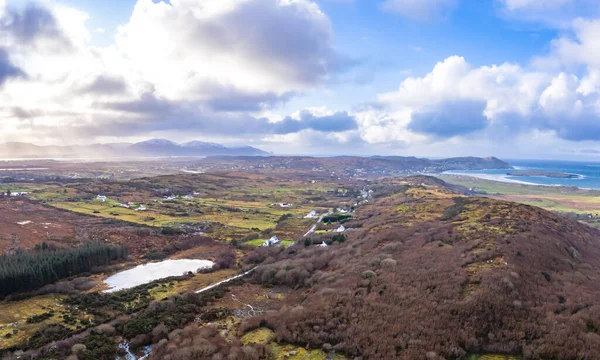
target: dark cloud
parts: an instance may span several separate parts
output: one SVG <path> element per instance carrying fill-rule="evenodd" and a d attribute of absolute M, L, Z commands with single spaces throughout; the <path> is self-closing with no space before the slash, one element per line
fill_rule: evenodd
<path fill-rule="evenodd" d="M 222 112 L 201 108 L 193 103 L 172 101 L 156 97 L 154 93 L 146 93 L 136 100 L 131 101 L 95 103 L 94 107 L 99 110 L 109 110 L 118 112 L 118 114 L 101 117 L 96 114 L 97 120 L 93 123 L 99 125 L 85 125 L 90 127 L 90 133 L 98 135 L 106 134 L 121 135 L 131 135 L 135 133 L 144 133 L 156 131 L 191 131 L 211 135 L 233 135 L 248 134 L 252 135 L 285 134 L 295 133 L 305 130 L 312 130 L 327 133 L 342 132 L 357 129 L 357 123 L 354 117 L 345 112 L 338 112 L 334 114 L 325 116 L 316 116 L 308 111 L 301 112 L 299 119 L 288 117 L 279 122 L 272 122 L 265 118 L 258 118 L 243 112 Z"/>
<path fill-rule="evenodd" d="M 4 84 L 9 78 L 20 77 L 26 77 L 25 73 L 19 68 L 13 65 L 10 61 L 8 51 L 4 48 L 0 47 L 0 86 Z"/>
<path fill-rule="evenodd" d="M 486 107 L 486 102 L 470 101 L 454 101 L 440 104 L 432 108 L 421 110 L 412 114 L 408 129 L 414 132 L 430 135 L 442 138 L 448 138 L 456 136 L 465 135 L 483 129 L 488 126 L 489 122 L 483 113 Z"/>
<path fill-rule="evenodd" d="M 45 41 L 44 46 L 54 51 L 61 51 L 69 49 L 73 46 L 60 29 L 54 16 L 48 9 L 35 4 L 30 4 L 21 12 L 17 11 L 11 8 L 8 8 L 3 18 L 0 18 L 0 31 L 14 38 L 16 46 L 33 47 L 39 47 L 41 41 Z"/>
<path fill-rule="evenodd" d="M 123 78 L 119 77 L 113 77 L 101 75 L 94 79 L 90 83 L 83 86 L 80 90 L 83 93 L 95 94 L 99 95 L 116 94 L 124 93 L 127 89 L 127 86 Z"/>
<path fill-rule="evenodd" d="M 215 111 L 235 112 L 246 111 L 258 111 L 265 108 L 269 108 L 291 99 L 296 94 L 292 92 L 287 92 L 282 94 L 278 94 L 274 92 L 249 92 L 241 90 L 233 86 L 229 85 L 218 84 L 214 82 L 204 82 L 198 86 L 202 91 L 210 94 L 210 99 L 206 101 L 206 105 Z"/>
<path fill-rule="evenodd" d="M 298 132 L 307 129 L 309 129 L 321 132 L 341 132 L 358 129 L 358 126 L 355 118 L 346 112 L 336 112 L 335 114 L 319 117 L 314 115 L 310 112 L 305 110 L 301 112 L 300 119 L 295 119 L 287 116 L 284 120 L 274 124 L 274 133 L 279 134 L 286 134 Z"/>

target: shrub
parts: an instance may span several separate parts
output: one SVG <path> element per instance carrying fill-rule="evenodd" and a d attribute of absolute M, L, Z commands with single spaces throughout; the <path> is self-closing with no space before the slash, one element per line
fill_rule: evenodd
<path fill-rule="evenodd" d="M 362 272 L 361 277 L 364 279 L 368 279 L 372 278 L 376 276 L 376 273 L 370 270 L 369 270 Z"/>
<path fill-rule="evenodd" d="M 381 266 L 385 268 L 392 268 L 396 266 L 397 265 L 397 261 L 393 259 L 385 259 L 381 261 Z"/>

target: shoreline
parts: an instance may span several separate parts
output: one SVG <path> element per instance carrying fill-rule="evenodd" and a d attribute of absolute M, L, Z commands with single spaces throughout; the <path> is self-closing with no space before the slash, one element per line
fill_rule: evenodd
<path fill-rule="evenodd" d="M 484 180 L 521 185 L 538 186 L 557 187 L 572 188 L 589 191 L 600 191 L 600 188 L 588 188 L 571 185 L 555 184 L 541 184 L 523 181 L 511 179 L 509 179 L 507 175 L 497 174 L 477 174 L 469 173 L 447 172 L 443 172 L 438 175 L 460 176 L 469 177 L 475 179 L 480 179 Z M 581 180 L 579 179 L 570 179 L 573 180 Z"/>

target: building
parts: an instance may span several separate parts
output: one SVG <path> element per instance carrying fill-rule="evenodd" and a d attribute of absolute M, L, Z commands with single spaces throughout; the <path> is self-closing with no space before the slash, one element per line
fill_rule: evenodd
<path fill-rule="evenodd" d="M 264 247 L 271 247 L 279 245 L 281 243 L 281 239 L 280 241 L 277 236 L 274 236 L 268 240 L 267 240 L 261 245 Z"/>
<path fill-rule="evenodd" d="M 107 197 L 103 195 L 98 194 L 96 198 L 98 200 L 102 200 L 100 201 L 105 202 L 107 199 Z"/>
<path fill-rule="evenodd" d="M 339 227 L 332 231 L 336 233 L 341 233 L 347 230 L 346 229 L 343 225 L 340 225 Z"/>
<path fill-rule="evenodd" d="M 136 211 L 146 211 L 147 209 L 144 205 L 140 205 L 137 209 L 134 210 Z"/>
<path fill-rule="evenodd" d="M 318 217 L 318 213 L 314 210 L 311 211 L 311 212 L 304 217 L 304 219 L 312 219 Z"/>

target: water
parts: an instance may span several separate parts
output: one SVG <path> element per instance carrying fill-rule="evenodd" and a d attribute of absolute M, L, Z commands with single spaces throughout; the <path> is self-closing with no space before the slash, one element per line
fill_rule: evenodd
<path fill-rule="evenodd" d="M 600 189 L 600 163 L 591 162 L 558 161 L 548 160 L 507 160 L 507 162 L 514 166 L 515 170 L 482 170 L 460 171 L 451 171 L 447 173 L 467 175 L 486 179 L 499 181 L 554 186 L 566 186 L 590 189 Z M 508 176 L 506 172 L 513 172 L 515 171 L 537 171 L 567 173 L 581 176 L 578 178 L 568 179 L 537 176 Z"/>
<path fill-rule="evenodd" d="M 212 267 L 214 263 L 207 260 L 194 260 L 184 259 L 182 260 L 166 260 L 161 262 L 142 265 L 136 267 L 116 274 L 106 279 L 105 282 L 110 288 L 105 292 L 113 292 L 134 287 L 160 279 L 172 276 L 179 276 L 186 272 L 190 271 L 194 272 L 198 269 Z"/>

